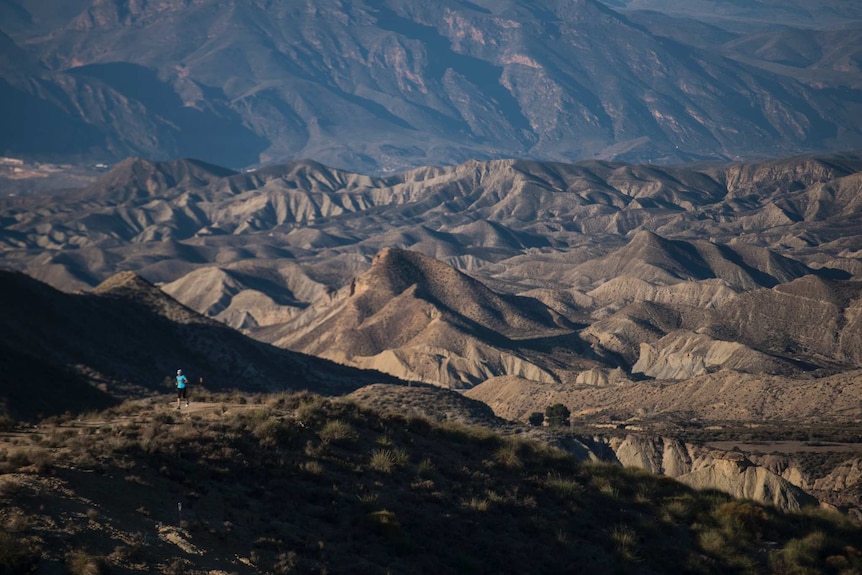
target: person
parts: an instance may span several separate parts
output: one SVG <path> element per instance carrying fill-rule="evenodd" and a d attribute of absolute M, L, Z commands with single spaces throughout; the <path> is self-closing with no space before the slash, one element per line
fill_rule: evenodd
<path fill-rule="evenodd" d="M 177 396 L 177 410 L 181 409 L 181 400 L 184 399 L 186 400 L 186 407 L 189 407 L 189 402 L 187 394 L 187 387 L 188 381 L 187 377 L 183 374 L 181 369 L 178 369 L 176 378 Z"/>

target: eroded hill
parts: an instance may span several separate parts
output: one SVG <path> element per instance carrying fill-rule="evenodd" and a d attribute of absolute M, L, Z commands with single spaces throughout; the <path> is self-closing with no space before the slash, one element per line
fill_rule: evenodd
<path fill-rule="evenodd" d="M 717 165 L 662 167 L 589 162 L 567 165 L 517 161 L 471 162 L 452 168 L 423 168 L 384 178 L 348 173 L 306 161 L 242 174 L 191 161 L 159 163 L 130 159 L 87 188 L 66 195 L 3 199 L 2 262 L 66 290 L 87 289 L 121 268 L 135 270 L 193 309 L 272 343 L 444 386 L 468 387 L 494 376 L 516 376 L 540 382 L 594 383 L 640 377 L 682 379 L 723 369 L 749 373 L 825 373 L 859 367 L 858 316 L 859 172 L 862 162 L 856 153 Z M 609 376 L 618 367 L 626 377 Z"/>
<path fill-rule="evenodd" d="M 86 295 L 62 293 L 21 273 L 0 271 L 0 294 L 6 303 L 0 313 L 0 364 L 3 368 L 3 384 L 0 394 L 3 410 L 15 418 L 34 419 L 46 416 L 105 407 L 120 400 L 170 389 L 176 369 L 184 369 L 196 387 L 202 379 L 208 389 L 314 389 L 345 392 L 375 381 L 393 381 L 392 377 L 349 369 L 314 358 L 276 348 L 251 339 L 184 306 L 130 271 L 113 276 Z"/>

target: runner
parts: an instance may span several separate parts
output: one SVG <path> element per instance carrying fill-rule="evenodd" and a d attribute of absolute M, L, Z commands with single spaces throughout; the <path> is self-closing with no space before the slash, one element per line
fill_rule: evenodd
<path fill-rule="evenodd" d="M 181 400 L 184 399 L 186 400 L 186 407 L 189 407 L 189 403 L 187 393 L 187 385 L 188 381 L 187 377 L 183 374 L 181 369 L 178 369 L 177 372 L 176 382 L 177 392 L 177 410 L 181 410 Z"/>

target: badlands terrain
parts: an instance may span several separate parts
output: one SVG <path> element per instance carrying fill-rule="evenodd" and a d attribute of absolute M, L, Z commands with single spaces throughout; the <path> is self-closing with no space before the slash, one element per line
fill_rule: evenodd
<path fill-rule="evenodd" d="M 493 410 L 495 415 L 520 426 L 557 403 L 569 409 L 573 438 L 554 430 L 540 438 L 584 458 L 594 457 L 670 475 L 697 487 L 712 487 L 793 510 L 820 501 L 858 519 L 862 500 L 862 349 L 859 210 L 862 155 L 852 152 L 730 163 L 665 167 L 598 162 L 566 164 L 503 160 L 418 169 L 387 177 L 364 176 L 304 161 L 243 173 L 191 160 L 164 162 L 127 159 L 82 189 L 0 199 L 0 263 L 16 273 L 3 274 L 3 288 L 21 307 L 4 309 L 4 361 L 22 375 L 38 360 L 46 365 L 45 387 L 67 381 L 98 407 L 165 389 L 180 364 L 213 389 L 275 390 L 306 389 L 338 396 L 376 383 L 395 383 L 406 395 L 396 405 L 432 405 L 441 399 L 427 390 L 454 391 Z M 11 416 L 31 418 L 70 410 L 20 391 L 5 400 Z M 384 392 L 375 385 L 367 401 Z"/>

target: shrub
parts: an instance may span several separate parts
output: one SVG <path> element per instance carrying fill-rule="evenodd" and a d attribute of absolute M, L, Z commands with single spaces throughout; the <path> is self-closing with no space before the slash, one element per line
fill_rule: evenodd
<path fill-rule="evenodd" d="M 391 473 L 396 467 L 400 467 L 407 464 L 409 460 L 408 454 L 403 449 L 380 449 L 374 451 L 371 456 L 370 467 L 375 470 L 385 473 Z"/>
<path fill-rule="evenodd" d="M 372 512 L 368 516 L 372 523 L 382 534 L 391 535 L 398 534 L 400 531 L 400 524 L 396 516 L 393 512 L 384 509 L 379 511 Z"/>
<path fill-rule="evenodd" d="M 314 476 L 318 476 L 323 475 L 325 470 L 321 464 L 317 461 L 313 460 L 309 460 L 301 463 L 300 468 L 307 473 Z"/>
<path fill-rule="evenodd" d="M 700 546 L 705 552 L 715 556 L 720 556 L 724 550 L 725 546 L 725 539 L 720 530 L 714 529 L 707 529 L 698 534 L 698 541 Z"/>
<path fill-rule="evenodd" d="M 535 426 L 542 426 L 544 422 L 545 416 L 542 412 L 532 412 L 529 416 L 528 421 L 530 425 Z"/>
<path fill-rule="evenodd" d="M 292 423 L 274 415 L 269 409 L 264 408 L 253 411 L 248 421 L 248 426 L 252 434 L 258 441 L 261 447 L 270 448 L 284 443 L 290 440 L 295 430 Z"/>
<path fill-rule="evenodd" d="M 366 507 L 376 507 L 379 503 L 379 497 L 377 493 L 364 493 L 357 495 L 357 497 L 361 504 Z"/>
<path fill-rule="evenodd" d="M 426 478 L 430 475 L 436 471 L 436 467 L 432 461 L 428 458 L 425 458 L 418 464 L 417 469 L 417 476 Z"/>
<path fill-rule="evenodd" d="M 685 497 L 676 497 L 665 499 L 661 506 L 663 519 L 671 523 L 684 522 L 693 516 L 693 502 L 691 496 Z"/>
<path fill-rule="evenodd" d="M 763 535 L 763 525 L 767 522 L 768 517 L 763 507 L 750 501 L 738 501 L 734 500 L 723 504 L 716 509 L 715 515 L 724 529 L 729 540 L 743 545 L 749 541 L 762 539 Z"/>
<path fill-rule="evenodd" d="M 173 415 L 167 412 L 158 412 L 153 417 L 153 422 L 160 424 L 173 424 L 175 420 Z"/>
<path fill-rule="evenodd" d="M 523 467 L 523 463 L 518 453 L 518 444 L 510 441 L 504 444 L 495 452 L 494 457 L 495 461 L 500 465 L 506 468 L 513 469 L 519 469 Z"/>
<path fill-rule="evenodd" d="M 637 561 L 638 557 L 636 551 L 638 540 L 637 533 L 629 526 L 620 524 L 615 526 L 612 530 L 610 535 L 615 544 L 617 552 L 627 561 Z"/>
<path fill-rule="evenodd" d="M 354 428 L 348 423 L 342 420 L 336 420 L 328 421 L 319 432 L 319 437 L 323 443 L 334 443 L 354 441 L 358 438 L 358 434 Z"/>
<path fill-rule="evenodd" d="M 550 427 L 556 427 L 569 426 L 571 413 L 569 409 L 562 403 L 556 403 L 546 408 L 545 417 Z"/>
<path fill-rule="evenodd" d="M 480 441 L 497 440 L 498 434 L 494 431 L 484 427 L 467 425 L 463 423 L 452 420 L 448 420 L 440 424 L 440 428 L 444 431 L 449 433 L 456 439 L 463 441 Z"/>
<path fill-rule="evenodd" d="M 69 553 L 66 558 L 66 565 L 71 575 L 99 575 L 106 572 L 105 558 L 98 556 L 93 556 L 83 550 L 76 550 Z"/>
<path fill-rule="evenodd" d="M 41 550 L 36 545 L 29 541 L 4 530 L 0 530 L 0 573 L 25 573 L 31 571 L 31 567 L 36 563 L 41 554 Z"/>
<path fill-rule="evenodd" d="M 563 497 L 572 497 L 577 495 L 583 491 L 584 487 L 578 480 L 572 478 L 568 478 L 558 473 L 549 473 L 545 480 L 545 485 Z"/>
<path fill-rule="evenodd" d="M 816 531 L 800 539 L 791 539 L 781 551 L 773 552 L 769 557 L 774 570 L 781 573 L 808 574 L 819 573 L 819 559 L 826 542 L 826 537 L 822 532 Z"/>
<path fill-rule="evenodd" d="M 295 419 L 308 427 L 316 420 L 326 416 L 325 408 L 329 406 L 330 402 L 326 399 L 322 397 L 314 395 L 310 395 L 300 397 L 301 402 L 296 409 L 295 414 Z"/>

